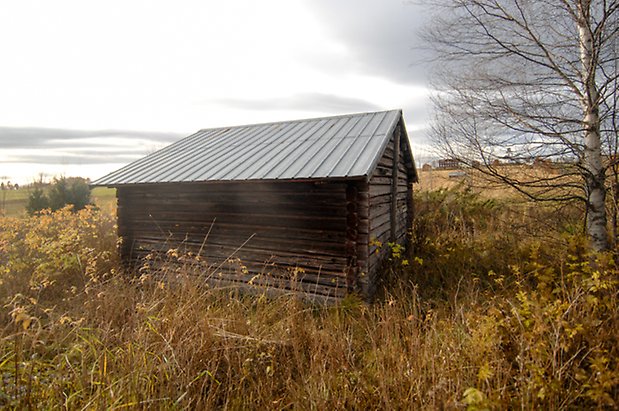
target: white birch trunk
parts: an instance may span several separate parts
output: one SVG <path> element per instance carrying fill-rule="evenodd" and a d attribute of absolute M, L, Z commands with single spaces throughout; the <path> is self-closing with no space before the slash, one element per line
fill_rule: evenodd
<path fill-rule="evenodd" d="M 578 25 L 580 45 L 580 57 L 582 68 L 582 79 L 584 87 L 582 100 L 584 133 L 584 154 L 583 165 L 585 169 L 585 185 L 587 196 L 587 216 L 586 225 L 592 248 L 598 251 L 608 249 L 608 241 L 607 220 L 605 204 L 606 195 L 605 182 L 605 171 L 602 160 L 600 130 L 599 104 L 599 95 L 596 83 L 596 65 L 594 59 L 594 40 L 589 23 L 591 18 L 590 13 L 591 0 L 579 0 L 578 5 Z"/>

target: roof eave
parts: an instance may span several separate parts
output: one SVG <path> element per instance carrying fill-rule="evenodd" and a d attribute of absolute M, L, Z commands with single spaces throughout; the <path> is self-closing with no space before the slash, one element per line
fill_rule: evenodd
<path fill-rule="evenodd" d="M 179 181 L 157 182 L 110 183 L 91 183 L 89 187 L 106 187 L 110 188 L 131 187 L 140 187 L 162 185 L 178 185 L 201 184 L 205 185 L 214 184 L 221 184 L 244 183 L 250 184 L 265 183 L 296 183 L 309 182 L 320 183 L 333 182 L 356 181 L 367 181 L 367 175 L 356 175 L 354 176 L 318 177 L 308 178 L 278 179 L 255 179 L 233 180 L 215 180 L 193 181 Z"/>

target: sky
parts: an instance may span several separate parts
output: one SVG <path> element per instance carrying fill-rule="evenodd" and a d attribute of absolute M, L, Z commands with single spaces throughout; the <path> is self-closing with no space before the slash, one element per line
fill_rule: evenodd
<path fill-rule="evenodd" d="M 0 2 L 0 180 L 26 184 L 42 176 L 80 176 L 95 179 L 200 129 L 401 108 L 418 163 L 427 154 L 426 132 L 430 115 L 428 77 L 417 37 L 428 15 L 423 8 L 401 0 L 169 0 L 101 0 L 22 0 Z"/>

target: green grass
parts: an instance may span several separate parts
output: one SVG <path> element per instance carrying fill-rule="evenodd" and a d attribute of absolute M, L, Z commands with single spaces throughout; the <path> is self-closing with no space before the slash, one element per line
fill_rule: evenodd
<path fill-rule="evenodd" d="M 30 188 L 22 188 L 19 190 L 4 190 L 0 191 L 0 216 L 3 210 L 7 216 L 16 216 L 22 213 L 25 209 L 28 199 L 30 192 Z"/>
<path fill-rule="evenodd" d="M 0 216 L 4 215 L 8 217 L 16 217 L 24 215 L 29 196 L 33 189 L 30 185 L 16 190 L 4 190 L 0 191 Z M 94 204 L 103 210 L 110 213 L 115 212 L 116 202 L 116 192 L 114 188 L 100 187 L 95 187 L 91 193 L 91 198 Z"/>

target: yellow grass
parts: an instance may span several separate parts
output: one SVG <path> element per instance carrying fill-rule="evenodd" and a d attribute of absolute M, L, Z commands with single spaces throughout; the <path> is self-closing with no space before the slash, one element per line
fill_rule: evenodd
<path fill-rule="evenodd" d="M 0 219 L 0 407 L 11 409 L 439 409 L 568 409 L 615 408 L 619 403 L 619 324 L 618 271 L 611 255 L 588 256 L 578 235 L 569 234 L 573 218 L 568 209 L 557 215 L 532 206 L 525 216 L 505 200 L 486 199 L 470 192 L 426 191 L 416 197 L 416 215 L 410 254 L 393 258 L 382 274 L 385 286 L 378 301 L 370 306 L 351 296 L 335 306 L 316 306 L 282 293 L 277 297 L 239 295 L 234 289 L 210 289 L 202 282 L 208 271 L 192 277 L 189 270 L 170 268 L 165 281 L 145 265 L 135 272 L 124 272 L 117 259 L 114 216 L 91 208 L 75 213 L 65 210 L 33 217 Z"/>
<path fill-rule="evenodd" d="M 416 188 L 421 191 L 429 191 L 441 189 L 451 189 L 456 188 L 469 189 L 484 197 L 497 199 L 506 198 L 513 200 L 523 199 L 524 197 L 514 189 L 494 179 L 479 171 L 469 168 L 459 169 L 441 169 L 419 170 L 419 183 Z M 501 165 L 496 167 L 500 173 L 514 180 L 526 181 L 556 178 L 563 172 L 560 165 L 551 166 L 537 165 Z M 576 177 L 567 177 L 560 182 L 578 182 Z M 459 173 L 464 174 L 455 176 Z"/>

